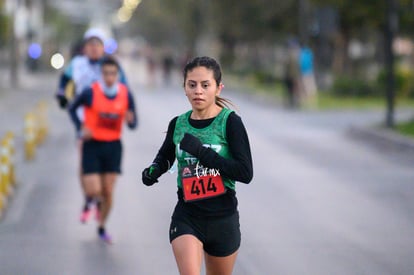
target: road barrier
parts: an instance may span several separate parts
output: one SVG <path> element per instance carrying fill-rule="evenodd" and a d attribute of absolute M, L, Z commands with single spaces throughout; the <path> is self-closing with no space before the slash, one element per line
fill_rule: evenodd
<path fill-rule="evenodd" d="M 39 145 L 43 143 L 48 133 L 48 129 L 47 110 L 47 104 L 44 102 L 39 102 L 36 108 L 35 115 L 36 115 L 37 133 L 36 138 L 37 138 L 36 142 L 38 146 Z"/>
<path fill-rule="evenodd" d="M 8 142 L 8 146 L 10 149 L 10 182 L 13 187 L 16 186 L 17 183 L 15 173 L 15 150 L 16 152 L 15 145 L 15 140 L 14 133 L 12 132 L 8 132 L 6 135 Z"/>
<path fill-rule="evenodd" d="M 14 144 L 14 135 L 11 131 L 5 135 L 5 137 L 1 140 L 0 147 L 0 207 L 0 217 L 3 210 L 7 204 L 8 197 L 12 194 L 14 186 L 15 186 L 16 182 L 14 171 L 14 149 L 15 151 Z"/>
<path fill-rule="evenodd" d="M 43 143 L 48 133 L 47 107 L 47 104 L 44 102 L 39 102 L 34 111 L 27 113 L 25 117 L 24 128 L 25 150 L 25 160 L 33 160 L 35 156 L 36 152 L 36 147 Z"/>
<path fill-rule="evenodd" d="M 24 145 L 25 151 L 25 158 L 26 160 L 30 160 L 34 159 L 35 155 L 36 147 L 36 140 L 37 128 L 35 116 L 33 112 L 30 112 L 26 114 L 24 124 L 24 137 L 25 147 Z"/>
<path fill-rule="evenodd" d="M 13 132 L 7 132 L 4 137 L 0 141 L 0 218 L 7 204 L 9 198 L 12 194 L 17 184 L 15 173 L 15 159 L 16 147 L 15 136 Z M 26 113 L 24 120 L 24 154 L 26 160 L 33 160 L 35 157 L 37 147 L 44 142 L 48 133 L 47 106 L 46 102 L 39 102 L 36 106 L 33 111 Z"/>

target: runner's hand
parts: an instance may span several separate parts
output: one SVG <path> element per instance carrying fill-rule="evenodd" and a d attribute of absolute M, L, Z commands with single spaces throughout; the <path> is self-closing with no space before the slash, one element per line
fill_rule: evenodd
<path fill-rule="evenodd" d="M 193 135 L 188 133 L 185 133 L 183 138 L 180 143 L 180 149 L 181 149 L 189 153 L 195 157 L 198 157 L 203 146 L 199 139 Z"/>
<path fill-rule="evenodd" d="M 134 117 L 134 113 L 131 111 L 127 111 L 125 117 L 125 119 L 128 124 L 132 124 L 133 123 L 135 118 Z"/>
<path fill-rule="evenodd" d="M 80 132 L 80 138 L 84 140 L 88 140 L 92 139 L 92 134 L 91 130 L 83 126 L 82 127 L 82 128 Z"/>
<path fill-rule="evenodd" d="M 161 172 L 158 165 L 157 164 L 153 164 L 149 167 L 144 169 L 142 173 L 142 181 L 146 186 L 150 186 L 159 181 L 157 179 L 161 176 Z"/>
<path fill-rule="evenodd" d="M 65 109 L 67 107 L 68 103 L 68 102 L 67 98 L 63 95 L 57 95 L 56 97 L 58 102 L 61 109 Z"/>

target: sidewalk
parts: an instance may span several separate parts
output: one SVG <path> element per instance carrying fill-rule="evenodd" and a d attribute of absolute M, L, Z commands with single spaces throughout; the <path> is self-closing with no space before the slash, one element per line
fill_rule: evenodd
<path fill-rule="evenodd" d="M 383 128 L 376 126 L 365 127 L 357 126 L 353 126 L 348 129 L 347 134 L 351 137 L 357 140 L 368 144 L 384 152 L 389 153 L 394 152 L 403 153 L 413 159 L 414 159 L 414 139 L 402 135 L 396 132 L 389 129 Z"/>

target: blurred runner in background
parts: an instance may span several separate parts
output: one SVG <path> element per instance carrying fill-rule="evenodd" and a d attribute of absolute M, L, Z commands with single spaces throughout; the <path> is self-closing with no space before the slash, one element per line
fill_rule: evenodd
<path fill-rule="evenodd" d="M 66 109 L 69 103 L 73 100 L 75 96 L 80 94 L 85 89 L 89 87 L 94 82 L 102 79 L 101 70 L 101 63 L 105 56 L 104 41 L 105 43 L 105 36 L 102 30 L 95 28 L 91 28 L 85 32 L 83 39 L 84 43 L 82 51 L 83 54 L 76 55 L 65 69 L 60 78 L 58 89 L 56 96 L 59 105 L 62 109 Z M 80 219 L 82 223 L 86 223 L 91 215 L 91 206 L 93 206 L 93 199 L 85 195 L 85 202 L 82 210 Z M 121 68 L 119 74 L 119 79 L 121 83 L 127 85 L 126 77 Z M 78 108 L 77 113 L 79 119 L 83 122 L 83 108 Z M 80 154 L 80 160 L 82 157 L 81 152 L 82 140 L 77 141 Z M 79 172 L 80 176 L 82 189 L 84 190 L 85 188 L 82 178 L 82 172 L 81 168 Z M 97 211 L 96 216 L 100 215 Z M 98 210 L 99 206 L 94 209 Z"/>
<path fill-rule="evenodd" d="M 287 44 L 288 46 L 287 50 L 288 52 L 284 68 L 284 81 L 286 89 L 286 106 L 289 108 L 294 108 L 298 107 L 299 103 L 299 96 L 300 88 L 301 74 L 299 64 L 299 57 L 300 49 L 299 44 L 295 39 L 290 39 Z"/>
<path fill-rule="evenodd" d="M 136 127 L 137 123 L 137 119 L 134 100 L 132 94 L 126 85 L 119 83 L 118 79 L 119 67 L 118 63 L 113 58 L 107 57 L 101 63 L 101 71 L 103 76 L 103 80 L 96 81 L 79 95 L 75 99 L 69 110 L 72 119 L 75 124 L 79 138 L 83 140 L 82 145 L 82 161 L 83 181 L 85 193 L 88 197 L 100 202 L 100 210 L 98 234 L 101 239 L 106 242 L 111 243 L 111 239 L 105 229 L 105 224 L 112 206 L 112 196 L 115 183 L 117 176 L 121 171 L 122 148 L 121 137 L 123 122 L 127 123 L 128 127 L 132 129 Z M 84 121 L 80 120 L 77 111 L 83 106 L 84 108 Z"/>
<path fill-rule="evenodd" d="M 313 51 L 308 46 L 304 45 L 300 48 L 299 59 L 299 64 L 301 77 L 302 99 L 305 106 L 310 107 L 316 107 L 317 103 L 317 87 L 314 72 L 314 60 Z"/>

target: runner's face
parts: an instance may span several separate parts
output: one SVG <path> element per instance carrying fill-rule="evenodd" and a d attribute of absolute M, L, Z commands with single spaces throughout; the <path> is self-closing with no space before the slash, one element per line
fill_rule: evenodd
<path fill-rule="evenodd" d="M 102 67 L 102 71 L 103 79 L 105 83 L 106 86 L 110 87 L 116 83 L 118 79 L 118 69 L 116 66 L 112 65 L 106 65 Z"/>
<path fill-rule="evenodd" d="M 189 101 L 192 106 L 193 110 L 199 110 L 199 111 L 208 109 L 210 107 L 215 105 L 215 98 L 219 95 L 221 90 L 217 84 L 212 70 L 208 69 L 205 67 L 200 66 L 195 68 L 192 70 L 187 72 L 187 75 L 185 85 L 185 93 Z"/>
<path fill-rule="evenodd" d="M 102 42 L 99 39 L 95 38 L 91 38 L 90 40 L 86 42 L 85 47 L 85 54 L 89 59 L 93 60 L 97 60 L 103 57 L 104 53 L 104 46 Z"/>

